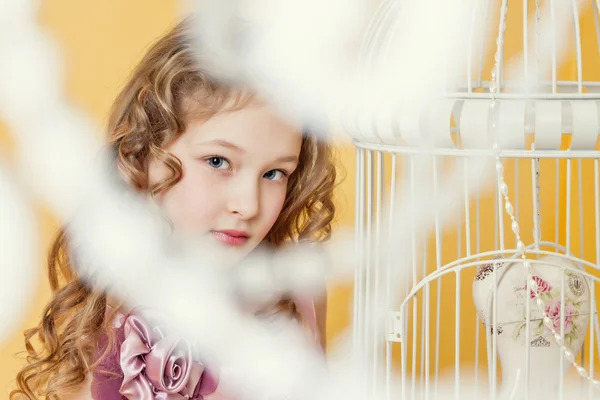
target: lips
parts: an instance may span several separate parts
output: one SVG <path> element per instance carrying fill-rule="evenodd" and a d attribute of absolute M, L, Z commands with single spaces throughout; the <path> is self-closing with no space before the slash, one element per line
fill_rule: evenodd
<path fill-rule="evenodd" d="M 248 240 L 249 236 L 246 232 L 242 231 L 232 230 L 221 230 L 219 231 L 212 231 L 212 233 L 219 242 L 229 245 L 234 246 L 240 246 L 245 244 Z"/>

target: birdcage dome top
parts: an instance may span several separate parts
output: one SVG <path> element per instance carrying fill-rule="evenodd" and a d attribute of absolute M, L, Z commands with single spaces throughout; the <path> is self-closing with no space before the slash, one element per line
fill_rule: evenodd
<path fill-rule="evenodd" d="M 509 2 L 505 0 L 469 1 L 470 11 L 469 26 L 464 27 L 466 41 L 459 52 L 453 54 L 454 59 L 448 59 L 448 65 L 439 65 L 439 73 L 444 76 L 443 95 L 431 102 L 424 112 L 408 124 L 401 124 L 402 112 L 388 118 L 378 118 L 376 124 L 351 121 L 352 128 L 359 131 L 357 145 L 397 146 L 412 146 L 426 135 L 435 138 L 435 147 L 448 150 L 462 150 L 480 147 L 482 135 L 488 134 L 493 120 L 499 144 L 506 150 L 526 151 L 532 149 L 562 151 L 592 151 L 598 148 L 600 124 L 600 28 L 598 6 L 594 0 L 541 2 L 531 1 Z M 364 62 L 386 54 L 394 42 L 403 9 L 403 2 L 391 0 L 382 2 L 369 27 L 361 56 Z"/>

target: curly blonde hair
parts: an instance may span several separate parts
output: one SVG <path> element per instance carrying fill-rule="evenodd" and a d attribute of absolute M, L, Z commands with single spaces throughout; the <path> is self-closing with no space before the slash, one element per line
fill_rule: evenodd
<path fill-rule="evenodd" d="M 182 133 L 189 118 L 204 118 L 222 112 L 242 108 L 255 97 L 251 92 L 221 84 L 210 77 L 199 67 L 189 33 L 190 19 L 184 19 L 150 48 L 135 70 L 113 105 L 108 124 L 108 150 L 115 156 L 116 166 L 125 182 L 139 192 L 154 196 L 169 189 L 182 178 L 182 162 L 163 149 Z M 48 263 L 48 275 L 53 297 L 44 310 L 40 324 L 24 332 L 28 363 L 17 375 L 17 389 L 11 392 L 11 399 L 18 395 L 32 400 L 42 396 L 48 399 L 58 399 L 60 394 L 84 382 L 90 372 L 99 362 L 96 358 L 100 333 L 112 331 L 107 328 L 112 317 L 107 315 L 107 294 L 90 287 L 78 277 L 69 253 L 68 241 L 63 228 L 58 234 L 49 252 Z M 334 215 L 333 191 L 336 180 L 336 170 L 331 146 L 309 133 L 303 133 L 299 165 L 289 180 L 286 199 L 279 217 L 265 239 L 274 248 L 288 242 L 327 240 L 331 234 L 331 225 Z M 155 184 L 150 183 L 148 177 L 148 164 L 151 159 L 162 161 L 171 173 L 167 178 Z M 277 311 L 295 315 L 295 305 L 285 297 L 276 306 Z M 36 338 L 39 343 L 36 349 L 32 342 Z"/>

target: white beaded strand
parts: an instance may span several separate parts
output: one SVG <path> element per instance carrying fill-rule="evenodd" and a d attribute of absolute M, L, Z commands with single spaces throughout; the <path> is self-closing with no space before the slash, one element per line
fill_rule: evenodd
<path fill-rule="evenodd" d="M 600 381 L 593 379 L 584 367 L 577 364 L 575 357 L 571 350 L 565 346 L 563 338 L 554 328 L 552 320 L 545 312 L 545 305 L 540 296 L 537 285 L 531 274 L 531 266 L 529 261 L 526 257 L 526 247 L 521 239 L 519 225 L 515 217 L 513 206 L 508 196 L 508 188 L 503 175 L 504 169 L 501 160 L 500 148 L 498 147 L 496 124 L 497 115 L 496 110 L 496 95 L 500 89 L 500 84 L 497 78 L 499 73 L 499 53 L 503 43 L 504 33 L 506 26 L 505 22 L 507 11 L 507 0 L 503 0 L 500 13 L 500 20 L 499 33 L 496 42 L 497 47 L 494 57 L 494 66 L 491 75 L 491 83 L 490 87 L 491 101 L 490 105 L 491 127 L 494 139 L 493 147 L 495 155 L 497 177 L 500 189 L 505 205 L 504 207 L 511 220 L 511 228 L 516 238 L 517 247 L 517 251 L 527 272 L 527 278 L 530 288 L 534 295 L 536 305 L 543 316 L 543 322 L 552 334 L 555 341 L 563 352 L 565 357 L 575 368 L 581 377 L 587 380 L 592 384 L 594 388 L 600 388 Z M 542 221 L 539 209 L 539 160 L 536 160 L 536 193 L 538 204 L 538 222 Z M 538 225 L 538 231 L 534 233 L 535 241 L 539 240 L 541 230 Z M 536 16 L 539 18 L 539 9 Z"/>
<path fill-rule="evenodd" d="M 540 198 L 541 198 L 540 175 L 539 158 L 534 159 L 535 177 L 535 198 L 537 211 L 536 215 L 537 223 L 534 227 L 533 237 L 536 244 L 536 247 L 539 251 L 539 245 L 541 241 L 541 219 L 542 221 L 541 212 L 541 203 Z M 532 150 L 536 148 L 534 144 Z"/>

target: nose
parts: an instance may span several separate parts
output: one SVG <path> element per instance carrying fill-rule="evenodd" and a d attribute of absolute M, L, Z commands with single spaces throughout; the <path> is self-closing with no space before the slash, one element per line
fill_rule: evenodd
<path fill-rule="evenodd" d="M 238 179 L 230 181 L 230 193 L 228 201 L 229 205 L 228 207 L 230 212 L 245 220 L 252 219 L 258 215 L 260 208 L 260 188 L 259 181 L 250 177 L 245 177 L 241 176 Z"/>

